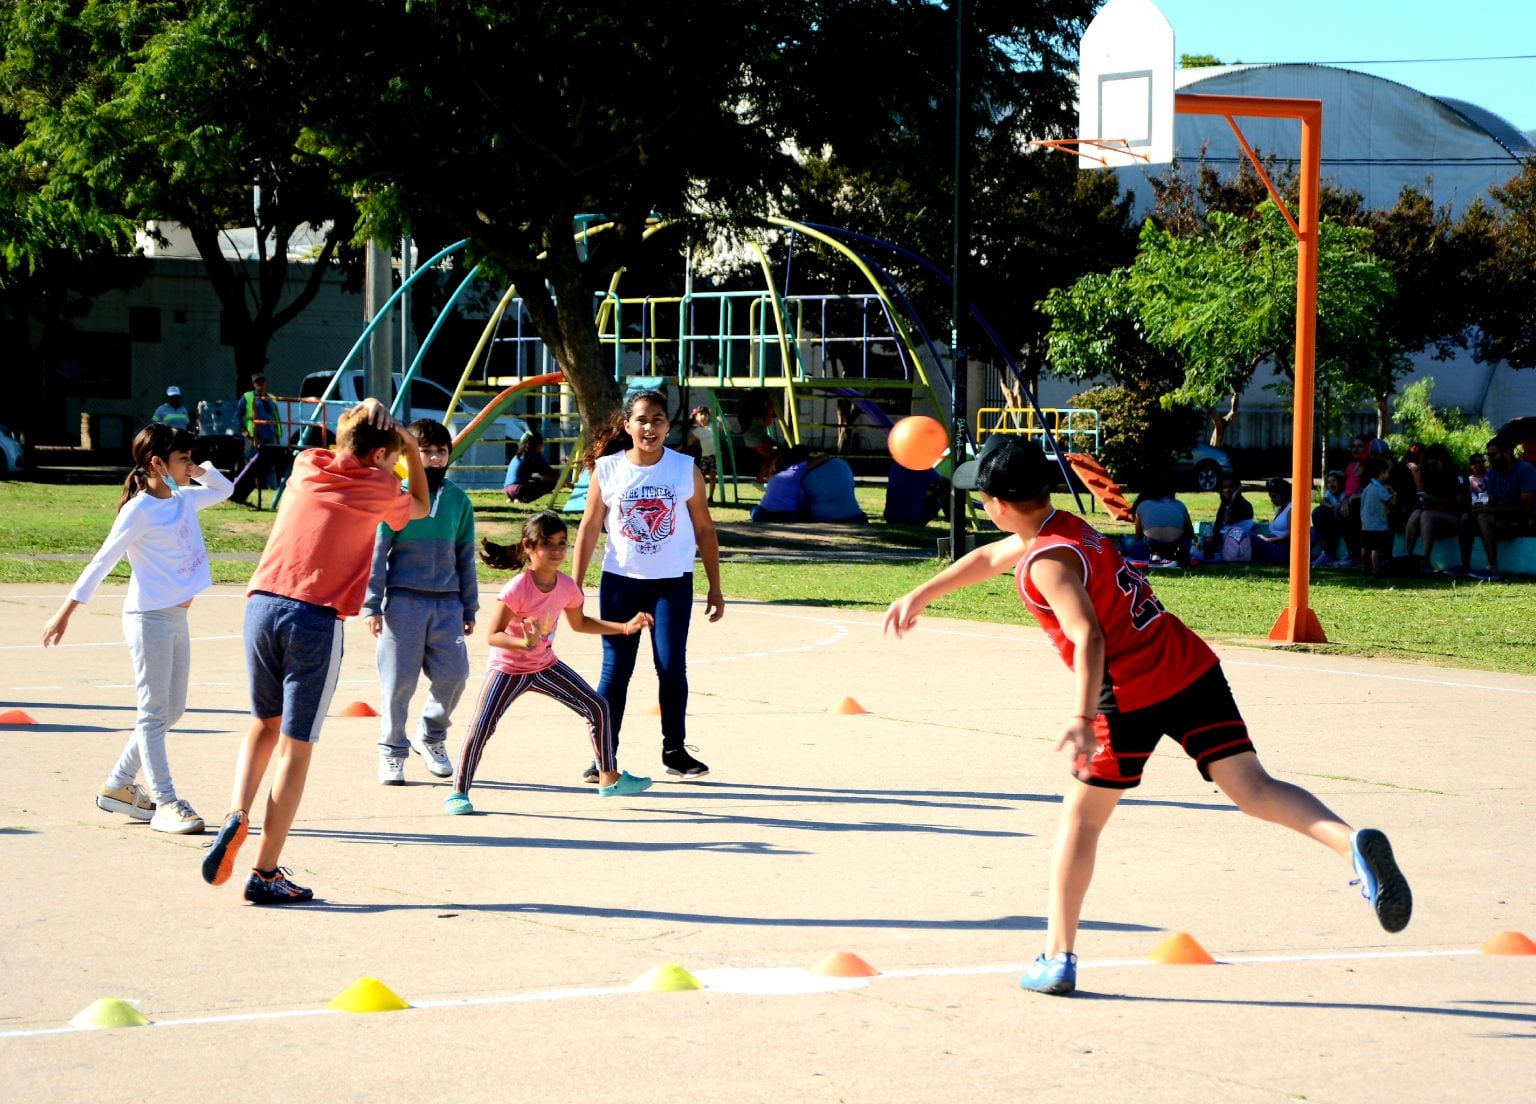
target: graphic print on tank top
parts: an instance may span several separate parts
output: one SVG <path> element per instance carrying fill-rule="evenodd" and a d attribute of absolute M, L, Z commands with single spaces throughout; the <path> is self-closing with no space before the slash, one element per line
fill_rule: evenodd
<path fill-rule="evenodd" d="M 653 554 L 675 532 L 677 503 L 674 491 L 671 487 L 646 485 L 634 489 L 621 496 L 618 510 L 621 521 L 620 533 L 632 543 L 640 554 Z"/>

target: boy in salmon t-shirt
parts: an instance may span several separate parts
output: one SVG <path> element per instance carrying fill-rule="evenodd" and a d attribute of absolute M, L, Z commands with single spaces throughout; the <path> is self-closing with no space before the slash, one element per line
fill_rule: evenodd
<path fill-rule="evenodd" d="M 269 540 L 249 585 L 244 633 L 254 721 L 238 752 L 231 808 L 202 865 L 203 879 L 216 886 L 227 881 L 249 826 L 249 814 L 269 762 L 276 757 L 255 867 L 245 885 L 245 899 L 256 904 L 284 904 L 312 900 L 312 890 L 293 884 L 277 863 L 301 800 L 310 759 L 337 680 L 343 645 L 342 619 L 358 615 L 365 593 L 378 524 L 397 530 L 430 512 L 429 491 L 416 438 L 402 431 L 383 405 L 372 397 L 339 418 L 336 451 L 316 448 L 301 452 L 295 460 Z M 408 471 L 408 494 L 392 469 L 403 453 Z"/>

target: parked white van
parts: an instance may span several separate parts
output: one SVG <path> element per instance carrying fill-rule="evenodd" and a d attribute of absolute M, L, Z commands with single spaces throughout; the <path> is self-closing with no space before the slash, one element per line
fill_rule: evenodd
<path fill-rule="evenodd" d="M 529 426 L 521 418 L 503 414 L 484 434 L 479 441 L 454 463 L 451 474 L 454 482 L 465 489 L 489 489 L 501 487 L 510 453 Z M 401 419 L 405 424 L 424 417 L 447 423 L 445 413 L 453 395 L 449 390 L 432 380 L 417 378 L 411 381 L 409 409 Z M 361 368 L 346 371 L 325 403 L 324 421 L 328 431 L 334 433 L 340 414 L 365 399 L 366 374 Z M 316 372 L 303 377 L 300 398 L 319 400 L 331 382 L 334 372 Z M 461 402 L 456 410 L 452 430 L 456 435 L 479 412 L 479 408 Z M 295 410 L 290 435 L 296 444 L 303 427 L 299 412 Z M 403 376 L 394 373 L 392 391 L 398 393 Z M 313 429 L 305 443 L 317 445 L 322 441 Z M 313 409 L 306 404 L 302 416 L 307 419 L 313 416 Z M 386 400 L 393 403 L 393 393 Z"/>

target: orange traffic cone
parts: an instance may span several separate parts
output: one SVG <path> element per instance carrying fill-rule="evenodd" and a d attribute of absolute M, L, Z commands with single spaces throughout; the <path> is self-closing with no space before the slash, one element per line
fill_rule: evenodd
<path fill-rule="evenodd" d="M 0 725 L 32 725 L 36 723 L 30 715 L 21 709 L 10 709 L 0 713 Z"/>
<path fill-rule="evenodd" d="M 378 712 L 368 703 L 360 701 L 355 701 L 342 706 L 335 715 L 345 717 L 374 717 L 379 716 Z"/>
<path fill-rule="evenodd" d="M 850 952 L 843 951 L 831 954 L 810 968 L 810 972 L 825 976 L 840 977 L 869 977 L 876 976 L 881 973 L 860 957 Z"/>
<path fill-rule="evenodd" d="M 1216 961 L 1189 933 L 1179 932 L 1171 936 L 1152 951 L 1148 957 L 1152 961 L 1163 964 L 1176 965 L 1216 965 Z"/>
<path fill-rule="evenodd" d="M 1485 954 L 1496 955 L 1536 955 L 1536 942 L 1518 931 L 1502 931 L 1480 946 L 1480 951 Z"/>
<path fill-rule="evenodd" d="M 832 708 L 832 713 L 853 715 L 864 714 L 869 712 L 852 697 L 845 697 Z"/>

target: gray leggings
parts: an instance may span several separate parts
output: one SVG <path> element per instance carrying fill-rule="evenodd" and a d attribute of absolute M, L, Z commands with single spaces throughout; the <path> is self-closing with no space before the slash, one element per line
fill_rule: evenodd
<path fill-rule="evenodd" d="M 142 766 L 147 790 L 158 805 L 178 800 L 166 754 L 166 732 L 185 712 L 190 664 L 190 637 L 187 607 L 178 606 L 165 609 L 123 614 L 124 634 L 133 660 L 137 693 L 137 715 L 135 728 L 105 784 L 115 789 L 133 782 Z"/>

